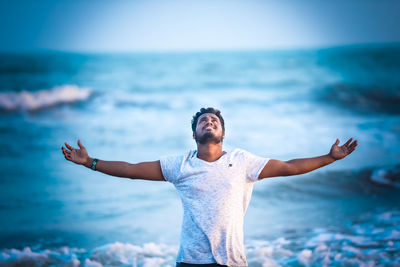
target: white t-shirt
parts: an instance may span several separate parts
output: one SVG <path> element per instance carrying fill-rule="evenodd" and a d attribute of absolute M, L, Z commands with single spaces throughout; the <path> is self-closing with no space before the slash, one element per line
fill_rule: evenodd
<path fill-rule="evenodd" d="M 197 264 L 217 263 L 222 265 L 235 266 L 247 266 L 244 249 L 243 234 L 243 228 L 244 216 L 251 197 L 253 185 L 263 168 L 267 163 L 269 159 L 259 157 L 240 149 L 236 149 L 231 152 L 223 154 L 217 161 L 209 162 L 197 158 L 197 151 L 191 151 L 186 155 L 161 158 L 160 162 L 163 175 L 167 181 L 172 183 L 178 191 L 181 199 L 184 211 L 180 241 L 180 247 L 176 262 L 181 262 Z"/>

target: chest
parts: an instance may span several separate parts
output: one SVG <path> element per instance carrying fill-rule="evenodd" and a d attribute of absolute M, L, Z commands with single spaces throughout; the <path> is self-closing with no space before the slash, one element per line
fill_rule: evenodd
<path fill-rule="evenodd" d="M 180 177 L 175 185 L 179 191 L 189 193 L 193 195 L 222 194 L 231 194 L 242 190 L 246 182 L 245 172 L 240 165 L 224 160 L 226 161 L 219 162 L 215 164 L 209 164 L 201 162 L 189 162 L 181 167 Z"/>

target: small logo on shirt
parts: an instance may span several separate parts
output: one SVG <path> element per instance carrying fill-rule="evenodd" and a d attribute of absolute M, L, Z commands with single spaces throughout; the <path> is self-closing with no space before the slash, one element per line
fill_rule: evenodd
<path fill-rule="evenodd" d="M 232 164 L 229 164 L 228 167 L 232 167 Z"/>

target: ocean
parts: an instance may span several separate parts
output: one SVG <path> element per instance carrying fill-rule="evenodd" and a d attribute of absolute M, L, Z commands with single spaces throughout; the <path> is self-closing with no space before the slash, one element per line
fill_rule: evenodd
<path fill-rule="evenodd" d="M 172 184 L 161 182 L 134 180 L 109 176 L 66 161 L 61 150 L 65 141 L 76 148 L 78 138 L 87 149 L 90 156 L 105 160 L 134 162 L 157 160 L 163 156 L 181 154 L 196 148 L 191 131 L 191 117 L 202 107 L 214 107 L 220 109 L 225 120 L 226 134 L 223 150 L 230 151 L 238 147 L 260 156 L 282 160 L 318 156 L 328 153 L 337 137 L 343 143 L 352 136 L 360 144 L 353 153 L 344 159 L 310 173 L 297 176 L 265 179 L 255 184 L 252 199 L 245 218 L 245 243 L 247 259 L 250 266 L 400 266 L 400 44 L 360 45 L 313 49 L 256 51 L 79 54 L 54 51 L 0 55 L 0 266 L 175 266 L 182 215 L 180 199 Z"/>

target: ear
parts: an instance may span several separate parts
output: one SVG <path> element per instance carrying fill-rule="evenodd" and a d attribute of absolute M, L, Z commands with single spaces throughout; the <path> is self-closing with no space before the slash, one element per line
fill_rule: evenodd
<path fill-rule="evenodd" d="M 195 138 L 195 132 L 192 132 L 192 136 L 194 140 Z"/>

